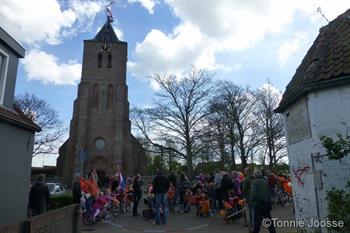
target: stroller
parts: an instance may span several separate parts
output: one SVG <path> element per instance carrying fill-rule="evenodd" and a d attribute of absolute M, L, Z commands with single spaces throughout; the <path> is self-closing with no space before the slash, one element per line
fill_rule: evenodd
<path fill-rule="evenodd" d="M 148 195 L 143 199 L 144 203 L 147 207 L 147 209 L 144 209 L 142 212 L 142 217 L 146 220 L 148 221 L 155 218 L 154 198 L 154 197 L 153 193 Z"/>

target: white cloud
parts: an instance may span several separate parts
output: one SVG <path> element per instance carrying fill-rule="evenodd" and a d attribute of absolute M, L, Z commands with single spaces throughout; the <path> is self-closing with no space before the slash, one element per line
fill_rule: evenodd
<path fill-rule="evenodd" d="M 119 40 L 123 40 L 124 38 L 124 34 L 122 30 L 118 28 L 114 28 L 114 30 Z"/>
<path fill-rule="evenodd" d="M 307 33 L 296 33 L 293 38 L 284 42 L 280 47 L 277 52 L 278 60 L 280 66 L 284 65 L 292 55 L 300 49 L 303 43 L 305 43 L 306 39 L 307 39 L 308 35 Z"/>
<path fill-rule="evenodd" d="M 52 55 L 45 52 L 34 49 L 28 53 L 23 61 L 24 68 L 27 74 L 28 80 L 37 80 L 41 81 L 45 84 L 66 85 L 74 85 L 80 80 L 81 72 L 81 64 L 77 63 L 76 61 L 72 60 L 67 63 L 60 63 L 59 59 Z"/>
<path fill-rule="evenodd" d="M 188 67 L 192 63 L 198 65 L 207 66 L 214 65 L 215 59 L 207 49 L 206 44 L 202 35 L 196 28 L 189 24 L 185 25 L 181 25 L 175 29 L 172 34 L 167 35 L 160 31 L 155 29 L 148 33 L 146 37 L 142 43 L 137 43 L 135 50 L 139 62 L 130 62 L 129 67 L 133 73 L 144 73 L 146 66 L 147 70 L 146 74 L 152 74 L 152 71 L 164 73 L 165 72 L 178 73 L 176 74 L 182 73 L 184 66 Z"/>
<path fill-rule="evenodd" d="M 236 63 L 238 64 L 234 64 L 230 66 L 218 65 L 217 68 L 223 70 L 221 71 L 227 72 L 240 71 L 242 69 L 243 65 L 240 63 Z"/>
<path fill-rule="evenodd" d="M 18 41 L 32 45 L 37 46 L 37 43 L 46 43 L 54 45 L 60 43 L 63 37 L 72 36 L 78 31 L 84 31 L 89 29 L 95 16 L 102 8 L 102 4 L 100 1 L 80 0 L 70 0 L 67 5 L 67 9 L 63 10 L 59 1 L 53 0 L 33 0 L 29 1 L 7 1 L 0 3 L 0 10 L 1 26 Z"/>
<path fill-rule="evenodd" d="M 135 3 L 137 2 L 141 4 L 149 13 L 149 14 L 153 14 L 154 13 L 154 9 L 155 5 L 159 2 L 155 0 L 128 0 L 129 3 Z"/>
<path fill-rule="evenodd" d="M 153 29 L 148 33 L 143 41 L 138 43 L 134 52 L 135 58 L 130 63 L 129 67 L 132 73 L 137 76 L 147 75 L 157 72 L 173 72 L 178 73 L 188 68 L 191 63 L 201 68 L 230 70 L 230 68 L 218 63 L 216 58 L 219 53 L 234 54 L 239 51 L 250 49 L 260 41 L 268 34 L 286 33 L 292 31 L 288 27 L 292 22 L 296 12 L 300 13 L 307 16 L 315 23 L 315 27 L 319 27 L 324 21 L 316 11 L 319 6 L 327 10 L 328 16 L 330 20 L 346 10 L 350 5 L 350 1 L 340 1 L 336 4 L 325 1 L 314 0 L 306 1 L 301 0 L 291 1 L 272 0 L 262 1 L 200 1 L 187 1 L 165 0 L 174 15 L 180 19 L 179 25 L 175 26 L 172 33 L 167 34 L 157 29 Z M 288 59 L 288 57 L 293 51 L 288 52 L 284 52 L 284 59 Z M 239 64 L 230 66 L 240 69 Z M 294 47 L 298 47 L 296 42 L 294 42 Z M 317 20 L 314 19 L 318 16 Z M 232 71 L 236 70 L 231 68 Z"/>
<path fill-rule="evenodd" d="M 258 89 L 264 91 L 264 90 L 267 91 L 271 91 L 272 94 L 275 95 L 279 96 L 281 99 L 282 95 L 281 89 L 280 91 L 277 87 L 276 87 L 270 83 L 266 83 L 264 84 Z"/>

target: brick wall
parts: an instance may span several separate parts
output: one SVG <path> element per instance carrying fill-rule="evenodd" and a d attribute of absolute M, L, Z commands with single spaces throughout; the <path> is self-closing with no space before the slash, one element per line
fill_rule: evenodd
<path fill-rule="evenodd" d="M 77 205 L 72 205 L 55 210 L 54 210 L 42 215 L 36 216 L 25 221 L 24 224 L 24 232 L 27 233 L 64 233 L 77 233 L 80 228 L 80 215 L 78 212 Z"/>
<path fill-rule="evenodd" d="M 36 216 L 28 219 L 21 223 L 10 225 L 4 226 L 0 226 L 0 233 L 81 233 L 81 218 L 78 205 L 71 205 L 56 210 L 50 211 L 48 213 Z"/>
<path fill-rule="evenodd" d="M 0 226 L 0 233 L 21 233 L 20 228 L 21 228 L 21 224 L 14 224 L 10 225 Z"/>

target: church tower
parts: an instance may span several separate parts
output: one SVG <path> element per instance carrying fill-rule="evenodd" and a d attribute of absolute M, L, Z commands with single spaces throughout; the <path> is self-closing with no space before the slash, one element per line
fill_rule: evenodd
<path fill-rule="evenodd" d="M 131 133 L 131 129 L 129 117 L 128 88 L 126 84 L 127 43 L 119 40 L 116 35 L 112 27 L 110 20 L 107 20 L 94 39 L 84 41 L 84 46 L 81 81 L 78 87 L 78 94 L 77 98 L 74 102 L 73 116 L 70 125 L 69 139 L 62 145 L 59 151 L 59 157 L 57 160 L 57 169 L 58 173 L 63 179 L 66 184 L 71 184 L 73 176 L 83 173 L 87 173 L 91 169 L 95 168 L 100 176 L 107 175 L 113 175 L 120 170 L 124 175 L 134 175 L 143 171 L 142 167 L 145 163 L 145 156 L 143 148 Z"/>

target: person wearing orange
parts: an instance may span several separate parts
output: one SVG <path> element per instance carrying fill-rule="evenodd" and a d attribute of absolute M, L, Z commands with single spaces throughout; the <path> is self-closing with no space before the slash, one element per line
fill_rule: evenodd
<path fill-rule="evenodd" d="M 192 192 L 190 188 L 188 187 L 185 192 L 184 205 L 183 209 L 184 213 L 186 213 L 190 211 L 191 207 Z"/>
<path fill-rule="evenodd" d="M 283 187 L 284 191 L 290 195 L 292 195 L 292 190 L 291 179 L 289 178 L 287 178 L 283 184 Z"/>
<path fill-rule="evenodd" d="M 281 185 L 281 187 L 283 190 L 285 192 L 289 194 L 291 194 L 292 193 L 291 186 L 290 184 L 287 184 L 291 182 L 290 178 L 288 178 L 282 175 L 283 176 L 280 176 L 278 177 Z"/>
<path fill-rule="evenodd" d="M 97 183 L 93 178 L 92 175 L 89 175 L 87 180 L 86 181 L 86 186 L 87 186 L 86 188 L 87 192 L 93 196 L 95 198 L 97 197 L 99 190 Z"/>
<path fill-rule="evenodd" d="M 84 180 L 85 179 L 80 179 L 81 188 L 84 194 L 85 202 L 86 206 L 86 210 L 91 213 L 92 213 L 92 207 L 96 197 L 97 197 L 99 191 L 98 186 L 96 182 L 93 178 L 91 174 L 89 174 L 88 177 L 88 179 Z"/>
<path fill-rule="evenodd" d="M 199 216 L 209 216 L 210 207 L 209 200 L 208 196 L 204 193 L 202 193 L 200 197 L 199 204 Z"/>
<path fill-rule="evenodd" d="M 286 181 L 286 177 L 284 175 L 280 174 L 278 177 L 278 179 L 280 183 L 281 186 L 283 187 L 284 182 Z"/>
<path fill-rule="evenodd" d="M 175 202 L 175 194 L 176 190 L 175 187 L 171 181 L 170 184 L 169 189 L 167 194 L 168 198 L 169 211 L 174 212 Z"/>
<path fill-rule="evenodd" d="M 196 191 L 195 195 L 192 196 L 191 201 L 191 205 L 194 205 L 195 206 L 197 211 L 196 212 L 197 216 L 199 216 L 199 212 L 200 208 L 199 202 L 201 197 L 202 192 L 201 189 L 198 188 Z"/>
<path fill-rule="evenodd" d="M 83 192 L 88 193 L 88 187 L 87 183 L 85 179 L 81 177 L 79 181 L 81 190 Z"/>

